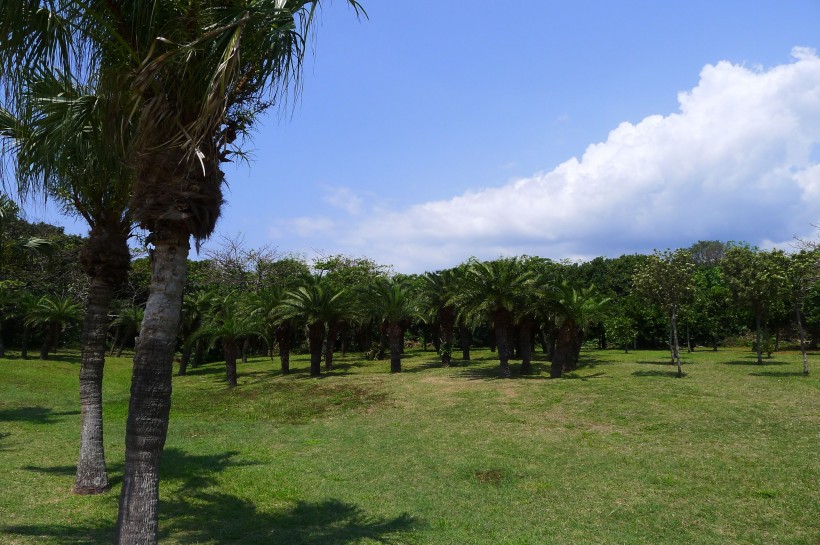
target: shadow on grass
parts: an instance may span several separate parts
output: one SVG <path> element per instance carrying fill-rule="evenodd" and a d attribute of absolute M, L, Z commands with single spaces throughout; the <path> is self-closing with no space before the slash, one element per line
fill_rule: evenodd
<path fill-rule="evenodd" d="M 569 380 L 578 380 L 585 381 L 589 379 L 600 378 L 606 376 L 606 373 L 602 372 L 598 372 L 590 375 L 578 375 L 576 370 L 568 373 L 563 373 L 561 378 Z"/>
<path fill-rule="evenodd" d="M 793 377 L 800 377 L 805 376 L 802 370 L 797 371 L 767 371 L 755 372 L 749 373 L 750 376 L 763 377 L 774 377 L 778 378 Z"/>
<path fill-rule="evenodd" d="M 256 463 L 237 460 L 235 451 L 206 455 L 193 455 L 171 447 L 164 452 L 161 471 L 163 482 L 182 481 L 168 499 L 160 502 L 160 537 L 184 544 L 206 543 L 219 544 L 235 543 L 276 545 L 351 544 L 367 539 L 383 543 L 401 543 L 401 535 L 418 526 L 418 520 L 406 513 L 394 518 L 384 518 L 370 515 L 358 506 L 333 499 L 316 502 L 298 501 L 292 507 L 264 512 L 254 503 L 238 496 L 205 490 L 219 486 L 216 476 L 228 467 L 247 466 Z M 56 524 L 21 525 L 0 527 L 4 534 L 51 538 L 72 545 L 113 542 L 115 534 L 114 523 L 98 523 L 83 526 Z M 59 474 L 73 474 L 75 468 L 61 467 L 34 469 Z"/>
<path fill-rule="evenodd" d="M 56 412 L 51 408 L 35 406 L 36 407 L 22 407 L 0 410 L 0 422 L 7 422 L 11 421 L 24 422 L 29 422 L 37 424 L 52 424 L 59 421 L 59 417 L 68 416 L 79 415 L 81 411 L 68 411 Z"/>
<path fill-rule="evenodd" d="M 788 362 L 771 359 L 764 358 L 763 363 L 758 363 L 756 357 L 753 356 L 748 359 L 740 360 L 735 360 L 723 362 L 724 365 L 743 366 L 749 366 L 762 367 L 773 366 L 788 365 Z"/>
<path fill-rule="evenodd" d="M 631 375 L 638 377 L 665 377 L 678 378 L 677 370 L 662 371 L 658 370 L 648 370 L 646 371 L 634 371 Z M 687 372 L 683 372 L 683 377 L 687 376 Z"/>
<path fill-rule="evenodd" d="M 673 366 L 676 365 L 668 360 L 659 361 L 661 360 L 640 360 L 635 363 L 642 365 L 658 365 Z"/>

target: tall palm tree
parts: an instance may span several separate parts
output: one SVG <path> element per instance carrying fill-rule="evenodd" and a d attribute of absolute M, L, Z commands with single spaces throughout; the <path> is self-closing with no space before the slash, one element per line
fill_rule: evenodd
<path fill-rule="evenodd" d="M 466 271 L 464 280 L 466 297 L 471 306 L 471 313 L 488 315 L 494 329 L 500 364 L 500 376 L 511 377 L 509 364 L 510 352 L 509 331 L 514 319 L 514 310 L 521 293 L 533 278 L 533 273 L 517 258 L 502 258 L 492 261 L 472 263 Z"/>
<path fill-rule="evenodd" d="M 140 342 L 136 349 L 126 434 L 126 458 L 118 520 L 118 543 L 156 543 L 159 464 L 166 437 L 170 407 L 172 365 L 191 235 L 199 241 L 211 234 L 222 204 L 220 162 L 230 154 L 238 136 L 251 127 L 256 116 L 283 96 L 299 74 L 306 40 L 319 0 L 234 0 L 177 2 L 173 0 L 149 0 L 141 2 L 46 0 L 23 2 L 0 0 L 0 76 L 10 98 L 6 107 L 14 113 L 25 114 L 26 74 L 37 67 L 57 66 L 62 74 L 96 74 L 101 84 L 115 96 L 136 125 L 135 139 L 129 140 L 128 155 L 135 169 L 131 203 L 135 220 L 148 231 L 153 250 L 153 273 Z M 346 0 L 358 11 L 356 0 Z"/>
<path fill-rule="evenodd" d="M 83 331 L 83 348 L 80 372 L 80 395 L 82 411 L 80 451 L 74 493 L 101 493 L 109 487 L 102 441 L 102 383 L 109 314 L 114 291 L 127 277 L 130 261 L 127 241 L 131 233 L 131 221 L 127 204 L 130 193 L 131 171 L 123 162 L 122 148 L 118 144 L 126 137 L 121 133 L 128 123 L 111 121 L 118 117 L 116 100 L 96 93 L 92 85 L 83 85 L 70 74 L 50 73 L 39 69 L 29 75 L 25 97 L 28 111 L 18 117 L 0 107 L 0 134 L 3 138 L 4 153 L 12 155 L 19 194 L 25 195 L 41 193 L 50 197 L 68 213 L 82 217 L 88 224 L 90 231 L 81 251 L 80 264 L 90 280 Z"/>

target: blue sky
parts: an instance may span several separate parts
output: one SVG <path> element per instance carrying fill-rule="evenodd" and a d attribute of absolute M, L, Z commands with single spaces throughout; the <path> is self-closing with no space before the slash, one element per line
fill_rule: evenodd
<path fill-rule="evenodd" d="M 473 255 L 484 258 L 523 253 L 554 258 L 586 258 L 689 245 L 699 239 L 743 240 L 765 246 L 787 243 L 795 236 L 811 236 L 820 214 L 820 61 L 812 50 L 820 50 L 820 1 L 570 1 L 524 0 L 515 3 L 409 0 L 362 0 L 370 19 L 360 20 L 339 0 L 325 4 L 297 103 L 267 118 L 253 140 L 253 164 L 227 168 L 227 202 L 216 232 L 233 237 L 241 234 L 249 246 L 269 245 L 283 252 L 366 255 L 406 273 L 452 266 Z M 44 214 L 41 207 L 29 207 L 30 218 Z"/>

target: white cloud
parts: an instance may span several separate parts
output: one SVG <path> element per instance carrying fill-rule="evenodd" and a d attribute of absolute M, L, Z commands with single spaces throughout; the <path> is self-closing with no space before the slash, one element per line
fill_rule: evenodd
<path fill-rule="evenodd" d="M 323 201 L 332 206 L 343 210 L 352 215 L 358 214 L 362 208 L 362 199 L 353 192 L 350 188 L 341 186 L 323 186 L 325 193 L 323 197 Z"/>
<path fill-rule="evenodd" d="M 794 235 L 810 231 L 810 224 L 820 221 L 820 165 L 812 163 L 811 154 L 820 141 L 820 61 L 813 50 L 795 48 L 794 62 L 765 70 L 723 62 L 703 68 L 696 88 L 679 94 L 680 111 L 666 116 L 653 115 L 636 124 L 623 123 L 611 131 L 606 141 L 590 145 L 580 159 L 571 158 L 550 171 L 510 182 L 503 186 L 471 191 L 450 199 L 419 204 L 401 211 L 380 211 L 348 231 L 346 243 L 356 250 L 396 266 L 397 270 L 417 271 L 456 264 L 472 254 L 485 259 L 504 254 L 537 254 L 556 258 L 610 255 L 690 244 L 699 239 L 745 240 L 755 244 L 767 240 L 789 240 Z"/>
<path fill-rule="evenodd" d="M 319 216 L 304 216 L 281 221 L 280 224 L 286 232 L 293 233 L 301 237 L 322 236 L 333 232 L 337 227 L 334 221 L 330 218 Z M 283 232 L 275 227 L 270 230 L 272 235 L 281 237 Z"/>

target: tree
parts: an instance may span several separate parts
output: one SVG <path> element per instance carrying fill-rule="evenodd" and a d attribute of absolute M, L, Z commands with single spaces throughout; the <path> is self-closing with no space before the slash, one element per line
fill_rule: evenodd
<path fill-rule="evenodd" d="M 402 372 L 401 361 L 401 355 L 403 347 L 403 332 L 414 318 L 420 318 L 416 294 L 411 291 L 410 285 L 396 278 L 387 279 L 377 278 L 370 287 L 364 290 L 360 295 L 364 311 L 373 316 L 386 332 L 390 350 L 390 369 L 392 373 Z"/>
<path fill-rule="evenodd" d="M 50 352 L 57 348 L 60 333 L 69 325 L 81 320 L 82 310 L 80 303 L 70 297 L 50 296 L 41 297 L 27 315 L 26 320 L 30 325 L 39 326 L 46 328 L 46 336 L 40 350 L 40 359 L 47 360 Z"/>
<path fill-rule="evenodd" d="M 449 270 L 434 272 L 427 272 L 422 277 L 422 283 L 421 304 L 437 326 L 433 329 L 440 332 L 440 346 L 439 351 L 443 366 L 449 366 L 452 356 L 454 327 L 456 320 L 456 309 L 454 303 L 456 296 L 456 279 L 454 271 Z"/>
<path fill-rule="evenodd" d="M 586 332 L 591 324 L 604 318 L 604 310 L 611 299 L 600 296 L 594 284 L 578 290 L 567 281 L 563 280 L 560 284 L 552 286 L 546 294 L 548 306 L 552 308 L 556 314 L 558 328 L 555 351 L 551 364 L 551 378 L 560 378 L 563 372 L 576 370 Z"/>
<path fill-rule="evenodd" d="M 130 196 L 131 170 L 125 165 L 121 148 L 116 144 L 126 140 L 120 131 L 129 124 L 111 121 L 125 116 L 116 114 L 117 102 L 109 97 L 98 95 L 92 87 L 74 79 L 72 75 L 38 71 L 29 76 L 27 101 L 29 112 L 20 119 L 0 107 L 0 134 L 4 139 L 4 154 L 12 155 L 17 189 L 21 195 L 43 194 L 57 202 L 65 213 L 82 217 L 91 229 L 81 251 L 80 263 L 89 280 L 88 294 L 84 321 L 82 361 L 80 371 L 80 395 L 82 414 L 80 451 L 74 492 L 85 494 L 102 492 L 108 488 L 102 441 L 102 382 L 109 314 L 114 291 L 127 277 L 130 260 L 127 241 L 131 233 L 131 221 L 127 204 Z"/>
<path fill-rule="evenodd" d="M 310 376 L 321 376 L 321 366 L 323 342 L 328 321 L 335 319 L 342 312 L 342 302 L 343 290 L 336 290 L 325 282 L 322 277 L 314 276 L 306 279 L 304 285 L 288 292 L 282 302 L 283 318 L 297 320 L 305 326 L 307 334 L 310 354 Z"/>
<path fill-rule="evenodd" d="M 735 303 L 751 313 L 755 321 L 757 363 L 763 364 L 763 330 L 771 313 L 779 307 L 791 290 L 787 273 L 787 258 L 783 252 L 779 250 L 764 252 L 744 246 L 736 246 L 729 249 L 722 264 L 722 268 L 733 295 Z"/>
<path fill-rule="evenodd" d="M 230 294 L 226 296 L 216 296 L 210 307 L 210 313 L 205 317 L 203 325 L 194 336 L 210 339 L 212 347 L 217 341 L 221 343 L 225 359 L 226 373 L 226 380 L 229 387 L 237 387 L 237 362 L 240 340 L 250 336 L 262 336 L 260 323 L 256 315 L 250 312 L 246 312 L 238 295 Z"/>
<path fill-rule="evenodd" d="M 173 359 L 190 239 L 202 240 L 212 232 L 220 211 L 223 175 L 218 165 L 236 149 L 236 138 L 252 127 L 255 118 L 286 91 L 298 75 L 318 0 L 254 0 L 213 2 L 157 0 L 130 3 L 125 9 L 119 2 L 96 0 L 81 3 L 65 0 L 4 2 L 0 6 L 0 68 L 9 101 L 6 108 L 14 114 L 26 114 L 26 74 L 44 67 L 50 72 L 94 74 L 136 123 L 134 138 L 129 140 L 127 154 L 136 169 L 131 201 L 134 220 L 147 231 L 152 245 L 153 273 L 140 342 L 136 349 L 126 434 L 126 459 L 119 508 L 117 539 L 119 543 L 156 543 L 159 464 L 167 433 Z M 358 11 L 355 0 L 347 0 Z"/>
<path fill-rule="evenodd" d="M 635 271 L 634 282 L 636 291 L 648 302 L 656 304 L 665 310 L 669 319 L 670 337 L 670 349 L 673 361 L 677 366 L 677 375 L 679 379 L 683 376 L 680 356 L 677 324 L 678 316 L 683 306 L 691 301 L 694 291 L 693 275 L 695 266 L 688 251 L 679 249 L 673 252 L 668 250 L 663 252 L 656 251 Z"/>
<path fill-rule="evenodd" d="M 615 346 L 621 347 L 624 351 L 624 353 L 628 353 L 630 347 L 635 341 L 637 334 L 637 328 L 634 321 L 624 314 L 614 314 L 604 320 L 608 342 Z"/>
<path fill-rule="evenodd" d="M 798 330 L 801 351 L 803 359 L 803 375 L 809 375 L 808 359 L 806 349 L 802 315 L 804 305 L 813 285 L 817 283 L 820 266 L 820 250 L 815 249 L 811 251 L 803 250 L 790 256 L 787 267 L 787 273 L 792 290 L 791 296 L 793 302 L 796 322 Z"/>
<path fill-rule="evenodd" d="M 513 311 L 519 294 L 527 283 L 532 282 L 532 272 L 524 267 L 518 258 L 500 258 L 493 261 L 471 263 L 465 274 L 464 283 L 466 301 L 470 306 L 470 313 L 488 315 L 494 329 L 500 365 L 500 376 L 511 377 L 509 364 L 510 352 L 509 330 L 513 320 Z"/>

